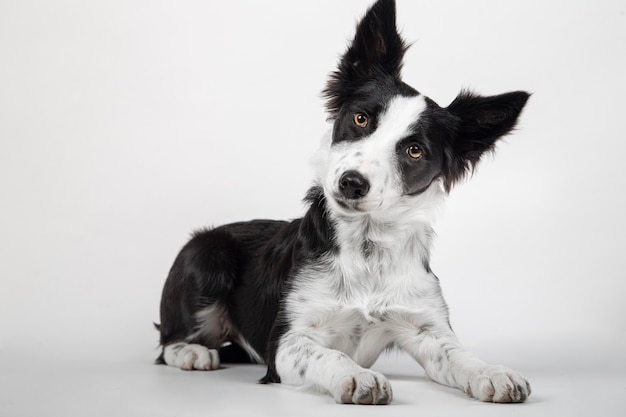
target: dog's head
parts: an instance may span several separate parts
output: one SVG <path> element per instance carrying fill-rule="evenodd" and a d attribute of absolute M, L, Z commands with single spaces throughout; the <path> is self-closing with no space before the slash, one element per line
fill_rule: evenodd
<path fill-rule="evenodd" d="M 378 0 L 358 25 L 354 39 L 340 61 L 337 70 L 332 74 L 324 91 L 330 116 L 333 122 L 332 136 L 320 177 L 323 188 L 333 207 L 345 214 L 371 213 L 388 210 L 399 202 L 419 196 L 436 187 L 448 191 L 474 167 L 484 153 L 492 148 L 498 139 L 512 130 L 529 96 L 526 92 L 513 92 L 496 96 L 484 97 L 463 91 L 448 107 L 443 108 L 402 81 L 400 77 L 403 55 L 408 47 L 396 30 L 394 0 Z"/>

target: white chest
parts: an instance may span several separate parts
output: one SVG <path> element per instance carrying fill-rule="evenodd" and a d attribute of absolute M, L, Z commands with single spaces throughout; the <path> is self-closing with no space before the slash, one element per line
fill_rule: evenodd
<path fill-rule="evenodd" d="M 380 263 L 379 259 L 369 260 L 358 254 L 345 251 L 342 256 L 324 260 L 321 264 L 304 269 L 296 280 L 292 291 L 287 298 L 287 310 L 292 330 L 304 333 L 323 346 L 343 351 L 365 367 L 371 365 L 382 351 L 393 342 L 395 329 L 417 326 L 429 316 L 428 311 L 443 304 L 437 279 L 427 271 L 418 257 L 398 259 L 394 262 Z"/>

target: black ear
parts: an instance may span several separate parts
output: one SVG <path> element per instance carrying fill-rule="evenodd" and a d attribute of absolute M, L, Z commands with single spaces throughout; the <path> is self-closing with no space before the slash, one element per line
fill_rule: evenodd
<path fill-rule="evenodd" d="M 522 91 L 506 93 L 501 95 L 486 97 L 479 96 L 464 90 L 447 108 L 455 120 L 451 145 L 446 156 L 446 165 L 444 171 L 444 184 L 447 191 L 457 182 L 473 169 L 485 152 L 493 149 L 497 140 L 513 130 L 520 114 L 530 95 Z"/>
<path fill-rule="evenodd" d="M 389 76 L 399 78 L 402 65 L 402 59 L 407 47 L 396 29 L 396 12 L 394 0 L 378 0 L 369 10 L 357 26 L 356 34 L 351 44 L 339 62 L 338 69 L 332 73 L 323 94 L 327 101 L 327 108 L 333 117 L 345 102 L 363 82 Z"/>

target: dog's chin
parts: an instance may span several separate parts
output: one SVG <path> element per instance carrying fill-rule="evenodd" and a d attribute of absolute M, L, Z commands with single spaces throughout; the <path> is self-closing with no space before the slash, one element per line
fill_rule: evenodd
<path fill-rule="evenodd" d="M 342 196 L 335 195 L 332 197 L 333 205 L 338 213 L 348 216 L 360 216 L 370 214 L 378 210 L 383 206 L 382 202 L 364 199 L 352 200 L 343 198 Z"/>

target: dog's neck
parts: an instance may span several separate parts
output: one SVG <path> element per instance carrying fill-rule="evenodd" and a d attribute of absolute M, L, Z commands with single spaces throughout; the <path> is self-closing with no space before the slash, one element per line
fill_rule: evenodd
<path fill-rule="evenodd" d="M 380 212 L 362 213 L 355 215 L 347 215 L 333 212 L 329 213 L 335 230 L 336 241 L 341 251 L 346 251 L 363 257 L 366 261 L 370 259 L 379 265 L 388 262 L 395 262 L 404 255 L 411 253 L 421 258 L 426 267 L 430 256 L 431 243 L 434 236 L 433 225 L 437 214 L 445 198 L 445 193 L 439 184 L 433 184 L 420 195 L 403 197 L 399 201 Z"/>

